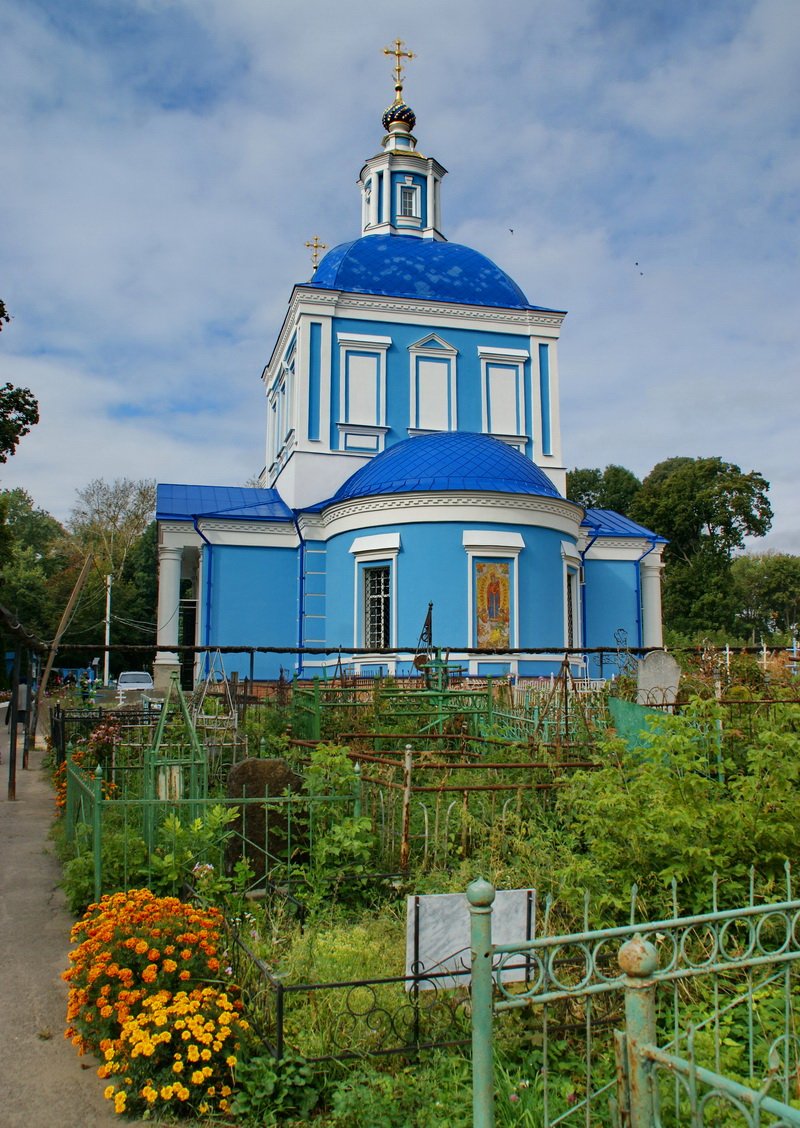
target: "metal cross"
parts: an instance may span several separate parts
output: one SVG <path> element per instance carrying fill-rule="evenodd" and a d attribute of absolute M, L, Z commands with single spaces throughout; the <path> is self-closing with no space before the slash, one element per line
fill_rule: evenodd
<path fill-rule="evenodd" d="M 402 40 L 396 39 L 393 47 L 385 47 L 382 52 L 387 56 L 394 55 L 396 61 L 393 69 L 395 77 L 395 87 L 402 87 L 402 65 L 400 60 L 403 58 L 412 59 L 417 56 L 412 52 L 403 50 L 404 44 Z"/>
<path fill-rule="evenodd" d="M 319 261 L 319 251 L 323 249 L 328 249 L 328 245 L 320 241 L 318 235 L 313 235 L 313 241 L 306 241 L 305 246 L 312 250 L 312 261 L 313 271 L 316 271 Z"/>

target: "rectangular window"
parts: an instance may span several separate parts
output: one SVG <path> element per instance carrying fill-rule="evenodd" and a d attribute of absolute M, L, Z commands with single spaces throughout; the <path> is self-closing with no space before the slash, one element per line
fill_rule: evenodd
<path fill-rule="evenodd" d="M 416 199 L 417 191 L 415 187 L 409 186 L 400 186 L 400 207 L 399 212 L 400 216 L 416 218 Z"/>
<path fill-rule="evenodd" d="M 488 429 L 490 433 L 511 434 L 518 434 L 520 430 L 518 408 L 518 391 L 519 369 L 515 366 L 489 364 L 487 368 L 488 388 Z"/>
<path fill-rule="evenodd" d="M 417 429 L 449 430 L 449 401 L 450 363 L 449 359 L 437 360 L 419 358 L 416 376 L 416 407 L 417 417 L 412 423 Z"/>
<path fill-rule="evenodd" d="M 379 421 L 380 404 L 379 399 L 379 360 L 376 355 L 349 353 L 347 357 L 345 400 L 345 422 L 369 425 L 376 425 Z"/>
<path fill-rule="evenodd" d="M 382 566 L 364 568 L 364 644 L 367 648 L 376 649 L 388 648 L 390 644 L 390 567 Z"/>

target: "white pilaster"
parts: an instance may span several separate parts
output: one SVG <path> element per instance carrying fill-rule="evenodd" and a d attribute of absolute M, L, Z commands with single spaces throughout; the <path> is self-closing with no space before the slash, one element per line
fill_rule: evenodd
<path fill-rule="evenodd" d="M 642 639 L 644 647 L 661 647 L 663 642 L 661 591 L 661 574 L 663 566 L 658 550 L 645 557 L 639 565 L 641 579 L 643 630 Z"/>
<path fill-rule="evenodd" d="M 178 642 L 180 603 L 180 586 L 183 548 L 177 547 L 168 547 L 161 545 L 158 551 L 159 565 L 157 629 L 157 646 L 177 646 Z M 179 668 L 178 652 L 158 651 L 155 662 L 157 683 L 163 680 L 168 681 L 169 673 Z"/>

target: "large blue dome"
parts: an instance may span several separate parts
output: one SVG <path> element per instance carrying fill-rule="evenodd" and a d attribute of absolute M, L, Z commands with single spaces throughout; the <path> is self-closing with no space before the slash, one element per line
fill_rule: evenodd
<path fill-rule="evenodd" d="M 531 306 L 522 290 L 509 276 L 487 257 L 472 249 L 459 244 L 399 235 L 369 235 L 333 248 L 322 259 L 309 286 L 367 294 L 506 308 L 536 309 L 543 308 Z"/>
<path fill-rule="evenodd" d="M 401 441 L 373 458 L 350 477 L 327 504 L 369 496 L 417 492 L 476 491 L 542 496 L 560 498 L 559 492 L 544 472 L 516 449 L 490 436 L 472 433 L 444 432 L 415 437 Z"/>

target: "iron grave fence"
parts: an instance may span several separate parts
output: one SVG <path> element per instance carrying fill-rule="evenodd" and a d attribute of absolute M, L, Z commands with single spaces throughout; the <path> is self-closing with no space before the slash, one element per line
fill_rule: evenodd
<path fill-rule="evenodd" d="M 800 971 L 800 901 L 792 897 L 791 874 L 787 863 L 784 900 L 758 904 L 752 888 L 748 904 L 731 910 L 718 909 L 716 881 L 713 886 L 711 912 L 679 917 L 674 886 L 672 917 L 660 921 L 636 922 L 633 911 L 627 926 L 559 935 L 548 934 L 547 911 L 541 934 L 529 942 L 492 944 L 492 906 L 496 890 L 485 880 L 474 881 L 467 891 L 471 915 L 472 984 L 473 1094 L 475 1128 L 491 1128 L 494 1122 L 493 1030 L 509 1012 L 526 1011 L 538 1034 L 538 1060 L 531 1064 L 540 1084 L 540 1122 L 544 1128 L 562 1124 L 627 1128 L 677 1128 L 684 1125 L 800 1125 L 800 1038 L 797 1031 L 798 975 Z M 582 1033 L 564 1060 L 563 1015 L 581 1016 Z M 523 983 L 506 983 L 502 972 L 510 959 L 525 959 L 529 969 Z"/>

